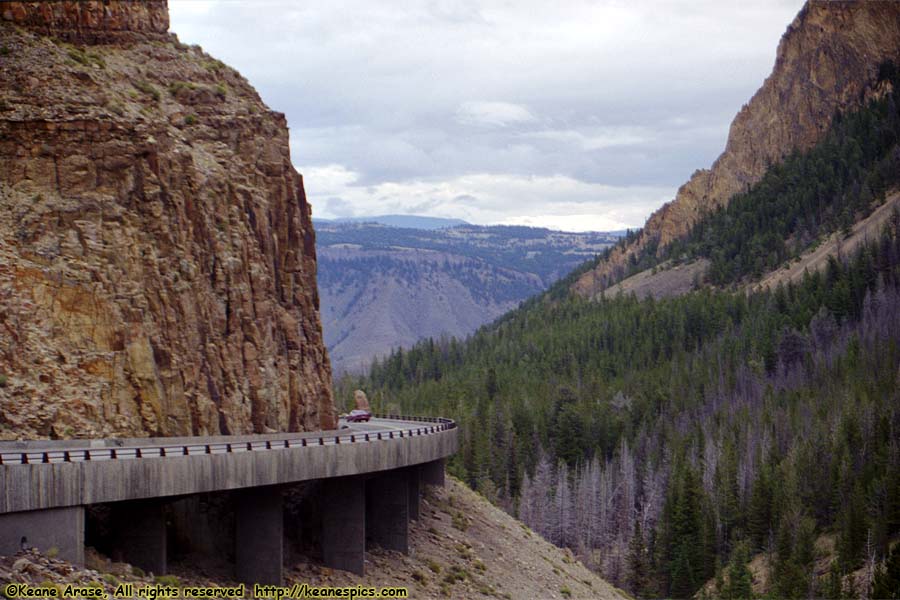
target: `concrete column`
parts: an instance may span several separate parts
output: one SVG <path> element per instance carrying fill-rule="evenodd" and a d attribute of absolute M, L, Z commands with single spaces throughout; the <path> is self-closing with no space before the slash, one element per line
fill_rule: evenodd
<path fill-rule="evenodd" d="M 415 466 L 406 470 L 408 481 L 408 516 L 410 520 L 418 520 L 420 508 L 421 484 L 420 470 Z"/>
<path fill-rule="evenodd" d="M 360 477 L 343 477 L 324 480 L 322 490 L 322 505 L 323 509 L 322 520 L 322 543 L 324 564 L 328 567 L 352 572 L 358 575 L 364 575 L 366 524 L 366 507 L 365 480 Z"/>
<path fill-rule="evenodd" d="M 112 503 L 112 522 L 115 539 L 114 558 L 139 567 L 145 571 L 160 575 L 167 574 L 167 544 L 165 506 L 164 502 L 153 499 Z"/>
<path fill-rule="evenodd" d="M 57 556 L 79 566 L 84 564 L 84 526 L 85 518 L 83 505 L 63 508 L 0 514 L 0 555 L 12 555 L 23 547 L 35 547 L 44 553 L 56 548 Z"/>
<path fill-rule="evenodd" d="M 443 487 L 445 483 L 445 460 L 443 458 L 420 465 L 422 480 L 426 485 L 442 486 Z"/>
<path fill-rule="evenodd" d="M 283 504 L 281 487 L 266 486 L 237 491 L 234 496 L 235 504 L 235 573 L 238 580 L 248 584 L 282 585 L 283 547 Z"/>
<path fill-rule="evenodd" d="M 385 472 L 367 481 L 366 486 L 366 537 L 383 548 L 409 554 L 408 534 L 409 513 L 408 508 L 409 496 L 407 471 L 402 468 Z"/>

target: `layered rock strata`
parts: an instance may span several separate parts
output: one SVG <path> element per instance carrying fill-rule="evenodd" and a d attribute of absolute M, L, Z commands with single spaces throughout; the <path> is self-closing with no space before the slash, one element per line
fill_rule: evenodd
<path fill-rule="evenodd" d="M 4 21 L 18 25 L 39 33 L 73 42 L 89 43 L 110 42 L 123 42 L 151 38 L 162 39 L 168 37 L 169 17 L 166 0 L 43 0 L 30 2 L 8 1 L 0 2 L 0 17 Z"/>

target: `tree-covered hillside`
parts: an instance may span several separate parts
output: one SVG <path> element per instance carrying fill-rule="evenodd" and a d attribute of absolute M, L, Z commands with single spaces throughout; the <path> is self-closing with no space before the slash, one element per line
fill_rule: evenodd
<path fill-rule="evenodd" d="M 462 342 L 428 340 L 374 365 L 367 379 L 343 381 L 339 394 L 362 385 L 382 410 L 453 416 L 462 424 L 463 446 L 451 465 L 454 472 L 555 543 L 571 547 L 606 578 L 642 597 L 690 597 L 724 565 L 732 576 L 717 592 L 726 597 L 746 597 L 748 556 L 761 550 L 772 553 L 772 597 L 838 597 L 886 589 L 897 575 L 877 568 L 900 531 L 900 215 L 895 215 L 880 237 L 851 254 L 831 258 L 825 271 L 806 274 L 801 282 L 751 294 L 706 287 L 677 298 L 640 300 L 623 296 L 591 302 L 568 295 L 565 281 Z M 707 216 L 676 252 L 712 258 L 712 282 L 731 282 L 765 268 L 778 263 L 821 234 L 867 212 L 895 180 L 897 160 L 897 100 L 895 91 L 854 114 L 842 116 L 822 145 L 792 157 L 722 211 Z M 837 557 L 828 576 L 814 577 L 814 540 L 822 533 L 835 534 Z M 849 155 L 843 128 L 849 122 L 853 131 L 878 132 L 877 152 L 870 147 L 870 137 Z M 848 573 L 867 565 L 861 586 L 853 589 Z"/>
<path fill-rule="evenodd" d="M 846 263 L 834 259 L 825 273 L 810 275 L 800 284 L 750 296 L 705 290 L 662 301 L 619 298 L 592 303 L 576 299 L 537 303 L 476 334 L 465 344 L 428 341 L 376 365 L 364 387 L 374 394 L 377 407 L 410 413 L 447 414 L 462 422 L 464 446 L 451 465 L 454 472 L 556 543 L 574 548 L 609 579 L 642 596 L 690 596 L 743 541 L 753 550 L 774 549 L 780 559 L 775 582 L 782 594 L 793 597 L 810 587 L 810 543 L 815 532 L 838 532 L 841 573 L 862 565 L 867 547 L 884 557 L 889 539 L 900 532 L 900 250 L 899 217 L 879 243 L 866 247 Z"/>
<path fill-rule="evenodd" d="M 781 163 L 772 166 L 757 184 L 732 198 L 728 204 L 700 220 L 685 239 L 676 241 L 662 249 L 652 242 L 612 279 L 619 280 L 669 260 L 680 262 L 703 257 L 712 261 L 705 278 L 712 284 L 723 285 L 758 277 L 799 256 L 821 237 L 835 231 L 848 231 L 853 223 L 866 216 L 887 192 L 900 184 L 900 71 L 893 61 L 880 66 L 876 85 L 877 95 L 860 110 L 835 116 L 831 128 L 822 141 L 810 150 L 793 152 Z M 636 234 L 630 231 L 621 243 L 630 244 Z"/>

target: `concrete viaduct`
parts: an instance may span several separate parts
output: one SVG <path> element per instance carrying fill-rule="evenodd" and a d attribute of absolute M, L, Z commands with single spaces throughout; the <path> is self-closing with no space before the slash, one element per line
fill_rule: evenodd
<path fill-rule="evenodd" d="M 366 538 L 384 548 L 408 553 L 408 520 L 417 519 L 422 485 L 444 485 L 444 460 L 458 449 L 456 424 L 449 419 L 388 416 L 332 432 L 188 438 L 153 438 L 113 440 L 4 442 L 0 445 L 0 555 L 11 555 L 25 545 L 47 550 L 56 547 L 60 557 L 81 565 L 84 560 L 86 507 L 101 504 L 111 508 L 115 542 L 124 560 L 158 575 L 166 573 L 167 549 L 166 504 L 205 493 L 231 493 L 234 509 L 234 562 L 236 579 L 250 583 L 282 583 L 283 544 L 283 492 L 293 485 L 318 480 L 321 497 L 321 548 L 324 565 L 364 575 Z"/>

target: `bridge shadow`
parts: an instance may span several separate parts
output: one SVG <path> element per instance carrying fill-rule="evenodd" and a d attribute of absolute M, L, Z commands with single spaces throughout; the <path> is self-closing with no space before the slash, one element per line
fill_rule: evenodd
<path fill-rule="evenodd" d="M 444 485 L 444 459 L 375 473 L 245 489 L 193 494 L 185 496 L 95 504 L 85 508 L 84 543 L 112 560 L 130 564 L 155 575 L 184 572 L 221 581 L 234 580 L 248 583 L 281 584 L 284 563 L 308 562 L 363 575 L 365 571 L 365 551 L 376 546 L 409 554 L 408 522 L 419 518 L 419 502 L 425 485 Z"/>

